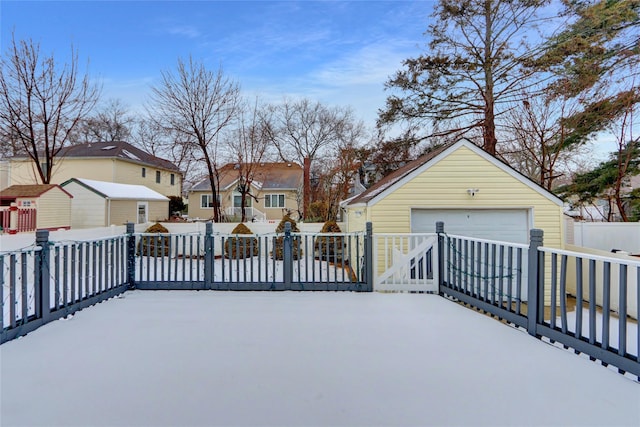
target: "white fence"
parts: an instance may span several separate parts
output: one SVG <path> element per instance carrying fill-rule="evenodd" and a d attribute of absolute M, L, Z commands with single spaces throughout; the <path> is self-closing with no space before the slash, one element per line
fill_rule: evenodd
<path fill-rule="evenodd" d="M 605 251 L 620 250 L 632 254 L 640 254 L 640 222 L 630 223 L 588 222 L 574 222 L 571 230 L 567 229 L 567 243 L 579 246 L 591 248 Z M 569 222 L 568 227 L 572 227 Z"/>

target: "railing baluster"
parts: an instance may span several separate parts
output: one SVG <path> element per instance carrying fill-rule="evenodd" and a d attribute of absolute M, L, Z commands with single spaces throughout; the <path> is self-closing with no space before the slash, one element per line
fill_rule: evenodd
<path fill-rule="evenodd" d="M 602 346 L 605 350 L 609 348 L 610 322 L 611 294 L 611 262 L 604 262 L 603 275 L 603 285 L 602 330 Z"/>
<path fill-rule="evenodd" d="M 596 273 L 596 261 L 590 258 L 589 263 L 589 344 L 595 344 L 596 340 Z"/>
<path fill-rule="evenodd" d="M 550 293 L 551 291 L 550 323 L 550 327 L 556 329 L 557 305 L 557 293 L 558 287 L 557 282 L 557 254 L 552 252 L 551 257 L 551 286 Z"/>
<path fill-rule="evenodd" d="M 618 354 L 622 356 L 626 355 L 626 346 L 627 344 L 626 340 L 627 334 L 627 295 L 628 273 L 627 264 L 620 264 L 619 269 L 619 299 L 618 304 L 619 308 L 618 310 L 619 314 L 618 321 Z M 638 353 L 638 359 L 640 362 L 640 353 Z M 636 306 L 636 311 L 638 311 L 639 306 Z M 638 284 L 640 287 L 640 280 Z"/>
<path fill-rule="evenodd" d="M 522 248 L 518 248 L 517 251 L 517 267 L 516 265 L 517 270 L 516 291 L 517 296 L 516 303 L 516 311 L 518 314 L 522 314 L 522 292 L 523 268 L 523 258 L 524 252 Z"/>
<path fill-rule="evenodd" d="M 564 334 L 566 334 L 568 329 L 567 312 L 567 293 L 566 289 L 567 283 L 567 255 L 562 255 L 561 260 L 560 287 L 560 295 L 561 325 L 561 329 Z"/>
<path fill-rule="evenodd" d="M 29 306 L 28 287 L 27 267 L 28 263 L 26 253 L 22 251 L 21 256 L 21 284 L 22 298 L 21 302 L 22 310 L 22 324 L 26 323 L 28 319 Z"/>
<path fill-rule="evenodd" d="M 583 259 L 580 257 L 576 257 L 576 317 L 575 332 L 575 336 L 579 338 L 582 337 L 583 301 Z"/>
<path fill-rule="evenodd" d="M 489 268 L 489 243 L 484 243 L 484 272 L 483 289 L 482 293 L 484 301 L 487 301 L 489 296 L 488 292 L 489 284 L 488 282 L 490 273 Z"/>
<path fill-rule="evenodd" d="M 16 288 L 17 284 L 17 274 L 16 269 L 17 261 L 16 254 L 10 254 L 10 271 L 9 273 L 10 277 L 9 300 L 10 307 L 9 308 L 9 313 L 10 319 L 9 323 L 11 328 L 16 328 L 16 320 L 17 312 L 16 314 L 17 298 L 17 292 Z"/>

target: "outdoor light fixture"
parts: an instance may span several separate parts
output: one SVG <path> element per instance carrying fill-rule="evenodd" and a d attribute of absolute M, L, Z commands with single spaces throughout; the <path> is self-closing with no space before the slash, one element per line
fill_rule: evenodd
<path fill-rule="evenodd" d="M 479 191 L 479 189 L 475 188 L 469 188 L 468 190 L 467 188 L 467 193 L 472 197 L 474 197 Z"/>

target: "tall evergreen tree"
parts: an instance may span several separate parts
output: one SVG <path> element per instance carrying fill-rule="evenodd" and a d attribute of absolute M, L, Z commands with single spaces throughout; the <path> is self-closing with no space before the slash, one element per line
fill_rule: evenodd
<path fill-rule="evenodd" d="M 537 10 L 546 4 L 548 0 L 439 0 L 432 17 L 433 21 L 426 33 L 430 40 L 427 52 L 419 57 L 405 60 L 403 69 L 397 72 L 386 84 L 387 88 L 398 91 L 387 98 L 386 107 L 379 112 L 379 125 L 403 122 L 428 124 L 430 130 L 424 137 L 443 135 L 469 135 L 479 129 L 482 135 L 483 147 L 487 152 L 495 154 L 498 141 L 496 133 L 496 121 L 507 103 L 522 99 L 522 84 L 535 69 L 522 66 L 529 63 L 531 53 L 526 42 L 526 37 L 533 27 Z"/>

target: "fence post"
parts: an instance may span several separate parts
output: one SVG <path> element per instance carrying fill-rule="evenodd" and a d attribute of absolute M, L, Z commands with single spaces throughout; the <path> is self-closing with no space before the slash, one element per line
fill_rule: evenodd
<path fill-rule="evenodd" d="M 205 224 L 204 259 L 204 281 L 205 289 L 209 290 L 212 289 L 213 267 L 213 261 L 214 257 L 213 250 L 213 223 L 210 221 Z"/>
<path fill-rule="evenodd" d="M 374 244 L 373 237 L 373 228 L 371 222 L 367 222 L 366 227 L 364 239 L 364 282 L 365 286 L 360 290 L 366 292 L 372 292 L 374 288 L 374 280 L 373 257 L 373 248 Z"/>
<path fill-rule="evenodd" d="M 439 295 L 444 295 L 444 280 L 445 274 L 444 267 L 445 245 L 444 238 L 445 240 L 444 231 L 444 222 L 440 221 L 436 221 L 436 232 L 438 236 L 437 252 L 438 260 L 437 258 L 438 272 L 438 291 Z"/>
<path fill-rule="evenodd" d="M 14 202 L 10 204 L 9 213 L 9 225 L 8 234 L 15 234 L 18 232 L 19 226 L 19 215 L 18 208 L 17 204 Z"/>
<path fill-rule="evenodd" d="M 543 230 L 539 229 L 530 229 L 530 240 L 528 256 L 528 284 L 527 293 L 528 299 L 527 303 L 528 333 L 533 336 L 538 336 L 537 331 L 537 325 L 544 308 L 543 306 L 544 302 L 540 290 L 540 285 L 544 286 L 544 279 L 541 275 L 540 267 L 544 260 L 538 250 L 543 244 Z"/>
<path fill-rule="evenodd" d="M 36 245 L 40 247 L 35 265 L 36 271 L 35 296 L 35 302 L 36 318 L 41 318 L 46 320 L 50 314 L 50 261 L 49 234 L 49 230 L 36 230 Z"/>
<path fill-rule="evenodd" d="M 293 243 L 291 233 L 291 223 L 287 221 L 285 224 L 283 243 L 283 268 L 284 290 L 292 290 L 293 266 Z"/>
<path fill-rule="evenodd" d="M 135 243 L 135 232 L 134 223 L 130 222 L 126 222 L 127 246 L 127 267 L 126 274 L 128 286 L 129 289 L 135 289 L 135 250 L 136 252 Z"/>

